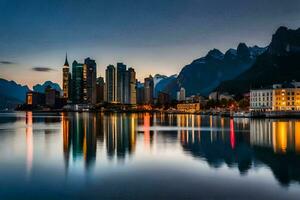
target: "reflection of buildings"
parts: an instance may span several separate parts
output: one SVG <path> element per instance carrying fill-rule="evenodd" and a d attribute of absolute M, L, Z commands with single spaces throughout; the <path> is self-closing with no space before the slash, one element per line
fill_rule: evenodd
<path fill-rule="evenodd" d="M 252 152 L 248 142 L 249 133 L 245 133 L 235 134 L 235 124 L 233 120 L 225 121 L 224 118 L 215 118 L 211 117 L 208 119 L 211 130 L 202 130 L 201 134 L 196 132 L 186 131 L 181 131 L 180 136 L 182 146 L 184 150 L 190 153 L 195 157 L 204 158 L 208 162 L 210 166 L 216 167 L 220 167 L 224 162 L 230 167 L 237 165 L 241 173 L 246 172 L 252 165 Z M 214 130 L 215 128 L 225 126 L 229 127 L 228 131 L 224 133 L 224 131 L 219 129 Z M 188 115 L 182 115 L 189 119 Z M 201 122 L 203 120 L 199 119 L 197 121 Z M 190 122 L 190 126 L 192 125 Z"/>
<path fill-rule="evenodd" d="M 62 117 L 63 143 L 64 157 L 67 168 L 69 165 L 70 157 L 70 153 L 72 150 L 72 157 L 74 161 L 83 156 L 85 163 L 86 167 L 89 167 L 94 164 L 95 160 L 96 152 L 96 138 L 95 123 L 93 117 L 95 116 L 85 113 L 81 115 L 77 113 L 73 115 L 68 115 L 64 113 Z"/>
<path fill-rule="evenodd" d="M 32 127 L 33 123 L 33 119 L 32 112 L 26 112 L 26 145 L 27 149 L 26 156 L 27 158 L 26 162 L 27 172 L 29 176 L 30 174 L 32 169 L 33 155 L 33 129 Z"/>
<path fill-rule="evenodd" d="M 63 142 L 64 157 L 67 169 L 71 158 L 75 163 L 81 158 L 83 158 L 86 167 L 90 168 L 95 162 L 97 146 L 97 140 L 100 144 L 105 142 L 106 144 L 107 155 L 110 159 L 116 155 L 118 159 L 123 159 L 128 153 L 130 154 L 135 151 L 136 135 L 136 118 L 135 114 L 129 115 L 131 116 L 120 114 L 114 114 L 108 115 L 92 113 L 73 113 L 68 114 L 63 114 L 62 118 Z"/>
<path fill-rule="evenodd" d="M 253 146 L 267 147 L 273 149 L 274 153 L 278 153 L 285 154 L 288 152 L 293 152 L 300 153 L 300 122 L 296 121 L 280 121 L 258 120 L 251 120 L 250 125 L 250 131 L 251 135 L 250 140 Z"/>
<path fill-rule="evenodd" d="M 107 155 L 111 158 L 112 158 L 116 155 L 118 159 L 124 159 L 127 154 L 131 154 L 135 151 L 136 139 L 136 125 L 137 121 L 136 116 L 135 114 L 130 115 L 122 114 L 112 114 L 104 116 L 104 131 L 106 138 Z"/>

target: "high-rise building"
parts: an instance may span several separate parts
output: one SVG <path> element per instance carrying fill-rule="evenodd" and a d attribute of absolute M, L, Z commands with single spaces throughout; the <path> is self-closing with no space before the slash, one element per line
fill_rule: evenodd
<path fill-rule="evenodd" d="M 77 104 L 83 103 L 83 64 L 79 63 L 75 60 L 72 64 L 72 103 Z"/>
<path fill-rule="evenodd" d="M 83 69 L 83 102 L 87 104 L 95 104 L 96 102 L 96 64 L 95 60 L 89 59 L 91 58 L 86 58 L 84 62 Z"/>
<path fill-rule="evenodd" d="M 182 86 L 180 89 L 181 90 L 177 92 L 177 100 L 180 101 L 185 101 L 186 97 L 185 90 Z"/>
<path fill-rule="evenodd" d="M 65 62 L 63 68 L 63 98 L 67 99 L 68 101 L 71 95 L 71 75 L 69 69 L 69 64 L 67 58 L 67 53 L 66 55 Z"/>
<path fill-rule="evenodd" d="M 104 101 L 104 95 L 105 97 L 104 92 L 105 90 L 104 89 L 105 85 L 103 77 L 98 77 L 97 80 L 96 87 L 97 99 L 97 103 L 100 103 Z"/>
<path fill-rule="evenodd" d="M 130 83 L 129 88 L 129 99 L 130 97 L 129 103 L 132 104 L 136 104 L 137 102 L 137 97 L 136 82 L 136 73 L 133 68 L 129 68 L 128 70 L 129 72 L 130 80 L 129 85 Z"/>
<path fill-rule="evenodd" d="M 150 74 L 150 76 L 144 79 L 144 103 L 147 104 L 153 104 L 154 87 L 154 83 L 153 78 Z"/>
<path fill-rule="evenodd" d="M 108 65 L 106 71 L 106 101 L 111 103 L 112 102 L 116 102 L 116 88 L 117 90 L 116 83 L 116 70 L 114 66 L 112 65 Z"/>
<path fill-rule="evenodd" d="M 52 87 L 48 85 L 45 90 L 45 104 L 50 107 L 55 107 L 58 102 L 59 98 L 60 94 L 59 96 L 59 92 L 52 88 L 50 88 Z"/>
<path fill-rule="evenodd" d="M 125 104 L 130 104 L 130 73 L 127 69 L 124 74 L 124 78 L 123 91 L 124 91 L 123 94 L 123 99 L 122 103 Z"/>
<path fill-rule="evenodd" d="M 126 69 L 126 65 L 122 63 L 117 63 L 116 78 L 116 85 L 115 83 L 116 89 L 116 101 L 120 103 L 125 103 L 125 91 L 126 83 L 125 85 Z"/>
<path fill-rule="evenodd" d="M 143 84 L 139 82 L 137 82 L 136 85 L 136 103 L 140 105 L 143 104 L 144 104 L 144 95 L 145 97 L 144 92 L 144 84 Z"/>

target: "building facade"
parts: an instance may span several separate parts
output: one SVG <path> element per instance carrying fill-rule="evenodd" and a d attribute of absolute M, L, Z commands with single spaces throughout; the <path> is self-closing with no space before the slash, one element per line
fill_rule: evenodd
<path fill-rule="evenodd" d="M 76 61 L 75 60 L 72 64 L 72 103 L 75 104 L 79 104 L 83 103 L 83 64 L 79 63 Z"/>
<path fill-rule="evenodd" d="M 153 102 L 154 88 L 154 83 L 153 78 L 150 74 L 150 76 L 144 79 L 144 103 L 147 104 L 153 104 L 154 100 Z"/>
<path fill-rule="evenodd" d="M 57 107 L 55 106 L 59 103 L 60 99 L 60 95 L 59 92 L 54 89 L 52 89 L 49 85 L 45 90 L 45 105 L 51 107 Z"/>
<path fill-rule="evenodd" d="M 126 85 L 125 81 L 126 77 L 126 70 L 127 66 L 125 64 L 121 63 L 117 63 L 116 76 L 116 81 L 115 85 L 116 89 L 116 101 L 120 103 L 125 103 L 125 89 Z"/>
<path fill-rule="evenodd" d="M 250 110 L 253 111 L 300 111 L 300 83 L 298 82 L 290 82 L 292 83 L 279 84 L 275 84 L 271 87 L 266 89 L 259 89 L 251 90 L 250 93 Z"/>
<path fill-rule="evenodd" d="M 71 96 L 71 74 L 69 68 L 69 64 L 67 59 L 67 55 L 66 54 L 65 62 L 63 68 L 63 98 L 67 99 L 68 101 Z"/>
<path fill-rule="evenodd" d="M 105 85 L 103 77 L 98 77 L 96 83 L 96 92 L 97 96 L 96 94 L 97 97 L 96 100 L 97 98 L 96 102 L 98 103 L 100 103 L 104 102 L 105 97 L 104 93 L 105 91 L 104 87 L 105 89 Z"/>
<path fill-rule="evenodd" d="M 88 104 L 96 104 L 96 97 L 97 99 L 96 92 L 96 79 L 97 69 L 95 60 L 89 59 L 91 58 L 86 58 L 84 62 L 83 69 L 83 81 L 82 79 L 83 85 L 83 103 Z"/>
<path fill-rule="evenodd" d="M 256 89 L 250 91 L 250 110 L 255 111 L 270 111 L 272 110 L 273 98 L 273 90 L 271 89 Z"/>
<path fill-rule="evenodd" d="M 275 88 L 273 91 L 274 100 L 273 101 L 272 110 L 277 111 L 300 111 L 300 88 Z"/>
<path fill-rule="evenodd" d="M 132 68 L 130 68 L 128 69 L 129 73 L 129 103 L 132 104 L 136 104 L 137 102 L 137 98 L 136 81 L 136 73 L 134 69 Z"/>
<path fill-rule="evenodd" d="M 181 104 L 177 104 L 177 110 L 181 112 L 191 112 L 191 113 L 195 112 L 199 112 L 200 110 L 200 103 L 183 103 Z"/>
<path fill-rule="evenodd" d="M 110 103 L 116 102 L 116 88 L 117 90 L 116 83 L 116 71 L 114 66 L 112 65 L 108 65 L 106 71 L 106 82 L 105 80 L 106 89 L 105 87 L 106 93 L 106 98 L 105 100 Z"/>

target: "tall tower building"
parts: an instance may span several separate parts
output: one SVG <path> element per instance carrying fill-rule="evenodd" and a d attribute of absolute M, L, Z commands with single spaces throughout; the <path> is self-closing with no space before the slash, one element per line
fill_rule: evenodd
<path fill-rule="evenodd" d="M 103 77 L 98 77 L 97 80 L 96 87 L 97 99 L 97 103 L 101 103 L 103 102 L 105 98 L 104 99 L 105 94 L 104 96 L 105 88 L 104 90 L 105 85 Z"/>
<path fill-rule="evenodd" d="M 125 83 L 126 69 L 126 65 L 122 63 L 117 63 L 116 78 L 116 101 L 120 103 L 125 103 Z"/>
<path fill-rule="evenodd" d="M 83 64 L 78 63 L 76 60 L 72 63 L 72 103 L 77 104 L 83 103 Z"/>
<path fill-rule="evenodd" d="M 124 74 L 124 78 L 123 91 L 124 91 L 123 94 L 123 102 L 121 103 L 126 104 L 130 104 L 130 74 L 129 70 L 126 70 Z"/>
<path fill-rule="evenodd" d="M 106 98 L 107 102 L 116 102 L 116 88 L 117 90 L 116 83 L 116 70 L 114 66 L 112 65 L 108 65 L 106 71 L 106 89 L 105 87 L 106 93 Z"/>
<path fill-rule="evenodd" d="M 95 60 L 89 59 L 91 58 L 86 58 L 83 65 L 83 102 L 89 104 L 96 104 L 96 97 L 97 99 L 96 92 L 96 73 L 97 75 L 96 68 L 96 64 Z"/>
<path fill-rule="evenodd" d="M 136 73 L 133 68 L 129 68 L 128 70 L 129 72 L 129 76 L 130 80 L 129 85 L 129 99 L 130 97 L 129 103 L 131 104 L 135 104 L 137 103 L 137 99 L 136 82 Z"/>
<path fill-rule="evenodd" d="M 150 74 L 150 76 L 144 79 L 144 98 L 145 104 L 153 104 L 154 87 L 154 83 L 153 78 Z"/>
<path fill-rule="evenodd" d="M 65 62 L 63 68 L 63 98 L 67 99 L 68 100 L 69 100 L 71 91 L 71 75 L 69 69 L 69 64 L 67 58 L 67 53 L 66 55 Z"/>

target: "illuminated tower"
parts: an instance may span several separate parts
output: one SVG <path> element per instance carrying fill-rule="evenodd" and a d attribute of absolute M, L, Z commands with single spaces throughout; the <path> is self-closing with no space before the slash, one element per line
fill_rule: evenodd
<path fill-rule="evenodd" d="M 136 104 L 137 95 L 135 94 L 137 93 L 136 88 L 136 73 L 133 68 L 130 68 L 128 69 L 129 73 L 130 80 L 129 87 L 129 92 L 130 96 L 129 94 L 130 102 L 128 103 L 132 104 Z"/>
<path fill-rule="evenodd" d="M 65 62 L 63 68 L 63 97 L 67 99 L 67 101 L 70 97 L 70 94 L 71 76 L 69 68 L 69 64 L 67 58 L 67 53 L 66 55 Z"/>
<path fill-rule="evenodd" d="M 84 103 L 91 104 L 95 104 L 96 102 L 96 64 L 95 60 L 89 59 L 91 58 L 86 58 L 84 62 L 83 69 L 83 99 Z"/>
<path fill-rule="evenodd" d="M 112 103 L 112 102 L 116 102 L 116 85 L 115 87 L 116 79 L 116 70 L 114 66 L 113 65 L 109 65 L 106 70 L 106 101 Z"/>
<path fill-rule="evenodd" d="M 83 64 L 79 63 L 76 61 L 75 60 L 72 64 L 72 103 L 75 104 L 82 104 L 83 102 Z"/>
<path fill-rule="evenodd" d="M 154 85 L 153 78 L 150 74 L 150 76 L 144 79 L 144 103 L 147 104 L 151 104 L 153 103 Z"/>

